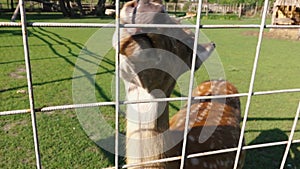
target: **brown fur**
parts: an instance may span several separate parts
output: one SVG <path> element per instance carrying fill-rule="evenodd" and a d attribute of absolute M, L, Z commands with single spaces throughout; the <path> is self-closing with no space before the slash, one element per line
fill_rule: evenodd
<path fill-rule="evenodd" d="M 187 155 L 197 153 L 237 147 L 240 135 L 240 118 L 241 114 L 240 109 L 240 102 L 239 98 L 235 97 L 233 98 L 209 100 L 198 101 L 191 106 L 190 123 L 189 127 L 190 129 L 188 136 L 187 149 Z M 234 163 L 236 152 L 231 152 L 229 153 L 224 153 L 190 159 L 187 160 L 185 164 L 185 168 L 190 169 L 208 168 L 221 169 L 232 169 Z M 197 86 L 197 87 L 193 92 L 193 96 L 204 96 L 219 95 L 234 94 L 238 93 L 237 89 L 230 83 L 225 81 L 207 81 Z M 185 107 L 172 117 L 170 121 L 170 130 L 174 133 L 174 137 L 178 137 L 178 133 L 183 133 L 185 118 L 187 111 Z M 168 157 L 177 156 L 181 156 L 182 140 L 166 153 Z M 201 141 L 200 137 L 200 133 L 205 131 L 203 130 L 210 130 L 212 131 L 211 135 Z M 169 169 L 174 169 L 179 168 L 180 161 L 171 162 L 167 165 Z M 243 151 L 240 159 L 238 168 L 242 169 L 245 157 L 245 152 Z M 172 140 L 178 140 L 178 138 L 172 138 Z M 206 136 L 202 136 L 202 138 Z"/>
<path fill-rule="evenodd" d="M 164 97 L 169 97 L 175 85 L 177 78 L 191 67 L 193 52 L 192 48 L 194 40 L 193 34 L 182 29 L 142 28 L 122 28 L 120 34 L 120 65 L 121 77 L 125 83 L 127 98 L 129 100 L 133 100 L 152 99 Z M 149 102 L 137 104 L 127 105 L 127 129 L 126 133 L 127 139 L 126 155 L 128 164 L 138 163 L 147 161 L 160 159 L 164 157 L 164 147 L 167 141 L 162 134 L 169 128 L 168 102 Z M 164 8 L 160 0 L 140 0 L 139 4 L 135 1 L 131 1 L 125 4 L 122 10 L 120 19 L 122 24 L 132 24 L 132 21 L 139 24 L 163 23 L 176 24 L 168 15 L 164 13 Z M 210 43 L 206 45 L 198 45 L 196 61 L 196 69 L 198 69 L 205 59 L 211 54 L 214 49 L 214 44 Z M 163 162 L 158 164 L 147 165 L 136 167 L 139 168 L 167 168 Z M 170 73 L 163 70 L 157 69 L 157 67 L 163 67 L 172 72 L 176 75 L 171 77 Z M 170 54 L 179 58 L 180 62 L 176 62 L 176 59 L 171 59 L 164 54 Z M 143 70 L 142 68 L 150 65 L 150 68 Z M 134 10 L 136 10 L 136 14 L 134 16 Z M 143 119 L 147 121 L 138 121 Z M 152 92 L 157 91 L 158 93 Z"/>

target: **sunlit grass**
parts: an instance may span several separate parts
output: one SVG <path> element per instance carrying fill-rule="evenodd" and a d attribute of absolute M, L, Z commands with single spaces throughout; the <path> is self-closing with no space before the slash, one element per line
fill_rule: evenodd
<path fill-rule="evenodd" d="M 78 58 L 81 51 L 89 39 L 98 29 L 81 28 L 29 28 L 29 40 L 35 102 L 36 107 L 52 106 L 67 104 L 73 104 L 72 80 L 85 77 L 74 77 L 74 72 L 78 59 L 89 59 L 87 58 Z M 100 168 L 114 165 L 113 156 L 99 148 L 85 133 L 77 118 L 75 110 L 62 110 L 44 113 L 37 113 L 37 119 L 40 143 L 42 164 L 44 168 Z M 287 140 L 297 106 L 300 97 L 300 93 L 289 93 L 264 96 L 253 96 L 245 136 L 246 144 L 252 144 Z M 254 91 L 262 91 L 295 88 L 299 88 L 299 67 L 300 59 L 298 54 L 300 42 L 265 38 L 262 45 L 254 87 Z M 0 82 L 0 111 L 23 109 L 29 109 L 28 97 L 26 91 L 27 87 L 21 32 L 19 28 L 0 28 L 0 69 L 1 75 Z M 257 41 L 257 37 L 246 35 L 244 31 L 259 31 L 254 29 L 236 29 L 232 30 L 216 29 L 202 30 L 208 38 L 216 43 L 218 49 L 213 55 L 219 57 L 224 68 L 225 78 L 231 82 L 243 93 L 248 91 Z M 35 162 L 30 115 L 0 116 L 0 168 L 34 168 Z M 98 69 L 95 73 L 96 77 L 95 95 L 97 101 L 114 101 L 113 89 L 114 70 L 114 50 L 110 47 L 104 57 L 95 55 L 95 58 L 101 60 Z M 265 168 L 278 168 L 284 146 L 267 149 L 251 150 L 247 155 L 246 168 L 259 168 L 263 166 L 270 166 Z M 111 22 L 112 20 L 101 20 L 97 18 L 77 19 L 73 20 L 63 18 L 57 14 L 51 20 L 50 15 L 41 18 L 29 14 L 28 21 L 75 22 Z M 203 19 L 202 24 L 258 24 L 260 19 L 228 20 L 211 20 Z M 114 127 L 114 107 L 106 106 L 100 109 L 107 121 Z M 296 144 L 287 162 L 299 166 L 299 148 Z M 210 78 L 204 66 L 196 74 L 197 84 Z M 112 43 L 103 39 L 104 35 L 99 37 L 95 45 L 100 47 Z M 180 107 L 181 103 L 171 103 L 171 113 L 175 113 Z M 242 113 L 245 108 L 246 98 L 242 97 Z M 299 126 L 295 138 L 300 139 Z M 123 120 L 121 127 L 122 131 L 125 125 Z M 269 154 L 277 151 L 277 155 Z M 176 92 L 172 96 L 179 96 Z M 179 86 L 174 90 L 179 91 Z M 5 21 L 4 17 L 0 21 Z"/>

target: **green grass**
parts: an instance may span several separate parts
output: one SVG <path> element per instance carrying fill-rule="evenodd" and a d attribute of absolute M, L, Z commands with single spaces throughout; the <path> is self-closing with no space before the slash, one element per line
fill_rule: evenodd
<path fill-rule="evenodd" d="M 99 29 L 75 28 L 29 28 L 29 39 L 35 101 L 36 107 L 61 105 L 73 103 L 72 80 L 81 79 L 91 82 L 90 75 L 81 68 L 91 68 L 101 62 L 95 73 L 96 77 L 95 94 L 97 101 L 109 101 L 114 100 L 112 85 L 114 70 L 114 52 L 111 48 L 107 48 L 107 53 L 104 57 L 97 53 L 91 56 L 78 55 L 88 41 L 96 46 L 95 51 L 112 43 L 106 39 L 112 35 L 104 31 L 103 36 L 98 36 L 95 43 L 88 39 Z M 44 168 L 100 168 L 114 165 L 113 156 L 97 146 L 87 135 L 79 122 L 75 111 L 69 110 L 62 110 L 43 113 L 37 113 L 37 120 L 40 143 L 42 164 Z M 256 96 L 252 98 L 245 136 L 247 145 L 277 141 L 287 140 L 300 97 L 300 93 L 285 93 L 272 95 Z M 300 42 L 265 38 L 263 42 L 255 82 L 254 91 L 262 91 L 293 88 L 299 88 L 299 62 Z M 26 89 L 27 84 L 26 79 L 21 32 L 20 28 L 0 28 L 0 73 L 0 111 L 22 109 L 29 109 L 28 96 L 20 91 Z M 232 30 L 211 29 L 203 31 L 210 40 L 215 42 L 217 46 L 217 52 L 213 54 L 219 56 L 226 75 L 226 79 L 232 82 L 238 88 L 241 93 L 248 91 L 257 41 L 257 37 L 245 35 L 245 31 L 259 31 L 255 30 L 236 29 Z M 0 116 L 0 168 L 34 168 L 35 162 L 30 114 L 20 115 Z M 276 146 L 269 148 L 257 149 L 248 151 L 245 168 L 249 169 L 256 168 L 278 168 L 285 146 Z M 38 15 L 29 13 L 28 21 L 71 22 L 110 22 L 110 19 L 101 19 L 92 17 L 81 19 L 66 19 L 57 14 L 53 16 L 49 14 Z M 203 24 L 258 24 L 260 19 L 253 19 L 231 20 L 217 20 L 203 19 Z M 300 150 L 299 143 L 292 147 L 288 160 L 289 164 L 299 167 Z M 114 109 L 108 105 L 99 109 L 113 129 Z M 206 69 L 203 67 L 196 73 L 197 83 L 209 79 Z M 171 103 L 171 113 L 174 114 L 180 107 L 180 102 Z M 91 65 L 78 65 L 78 60 L 86 61 Z M 299 126 L 293 138 L 300 139 Z M 242 112 L 245 108 L 246 98 L 242 97 Z M 0 21 L 9 21 L 9 15 L 0 19 Z M 178 85 L 173 96 L 177 96 L 179 90 Z M 90 85 L 77 89 L 85 91 Z M 75 66 L 80 73 L 74 76 Z M 121 130 L 125 127 L 122 119 Z"/>

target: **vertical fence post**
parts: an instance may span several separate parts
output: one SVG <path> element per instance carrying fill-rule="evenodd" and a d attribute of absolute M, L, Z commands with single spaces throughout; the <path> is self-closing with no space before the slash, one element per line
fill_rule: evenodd
<path fill-rule="evenodd" d="M 38 137 L 36 121 L 36 116 L 34 103 L 34 99 L 32 83 L 32 77 L 30 61 L 29 49 L 28 40 L 28 32 L 27 28 L 26 15 L 24 3 L 24 0 L 19 0 L 20 12 L 21 16 L 22 30 L 22 36 L 24 49 L 24 53 L 26 69 L 27 79 L 28 91 L 30 107 L 31 116 L 33 135 L 34 145 L 35 149 L 36 163 L 37 169 L 40 169 L 41 167 L 40 154 L 39 148 Z"/>
<path fill-rule="evenodd" d="M 192 94 L 194 79 L 195 68 L 197 53 L 197 48 L 198 40 L 200 32 L 200 27 L 201 21 L 200 23 L 201 18 L 202 6 L 202 0 L 199 0 L 198 3 L 197 17 L 195 35 L 193 49 L 193 53 L 191 69 L 189 84 L 188 98 L 187 103 L 187 110 L 185 120 L 184 136 L 183 140 L 181 156 L 180 169 L 183 169 L 184 167 L 185 162 L 187 158 L 186 154 L 187 140 L 188 131 L 189 123 L 189 117 L 191 109 L 192 99 Z"/>
<path fill-rule="evenodd" d="M 237 169 L 239 162 L 239 160 L 242 149 L 244 139 L 244 135 L 247 121 L 248 116 L 251 102 L 251 97 L 252 99 L 254 85 L 258 61 L 260 55 L 261 45 L 263 37 L 264 27 L 265 29 L 266 18 L 268 6 L 268 0 L 265 0 L 264 4 L 263 13 L 261 21 L 260 28 L 256 50 L 255 58 L 253 64 L 252 72 L 249 87 L 245 109 L 243 121 L 239 140 L 238 147 L 234 164 L 234 169 Z"/>
<path fill-rule="evenodd" d="M 296 114 L 295 115 L 294 121 L 291 131 L 288 141 L 284 155 L 282 159 L 282 160 L 281 164 L 280 169 L 284 169 L 285 164 L 287 157 L 289 153 L 290 147 L 292 143 L 294 134 L 296 129 L 299 116 L 300 112 L 300 102 L 299 102 Z"/>
<path fill-rule="evenodd" d="M 119 159 L 118 161 L 119 155 L 119 116 L 120 100 L 120 96 L 119 98 L 120 92 L 120 86 L 119 67 L 119 63 L 120 45 L 120 1 L 116 1 L 116 7 L 115 5 L 116 10 L 115 25 L 115 29 L 117 41 L 115 48 L 116 49 L 115 60 L 115 82 L 116 80 L 115 89 L 115 168 L 118 169 L 119 167 Z"/>

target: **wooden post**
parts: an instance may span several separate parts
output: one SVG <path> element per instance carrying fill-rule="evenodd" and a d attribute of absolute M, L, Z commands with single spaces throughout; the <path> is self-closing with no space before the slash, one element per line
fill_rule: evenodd
<path fill-rule="evenodd" d="M 258 2 L 256 2 L 255 4 L 254 17 L 257 13 L 258 7 Z"/>
<path fill-rule="evenodd" d="M 270 0 L 268 6 L 268 13 L 266 14 L 269 14 L 271 10 L 270 9 L 272 4 Z"/>
<path fill-rule="evenodd" d="M 235 14 L 239 14 L 239 13 L 238 10 L 239 12 L 238 8 L 238 4 L 235 4 L 234 6 L 234 10 Z"/>
<path fill-rule="evenodd" d="M 241 18 L 242 12 L 242 3 L 240 3 L 239 6 L 239 18 Z"/>
<path fill-rule="evenodd" d="M 272 19 L 271 24 L 273 25 L 277 24 L 275 22 L 276 16 L 277 10 L 278 12 L 278 7 L 276 2 L 275 1 L 273 8 Z"/>
<path fill-rule="evenodd" d="M 222 5 L 222 12 L 224 16 L 226 13 L 226 5 Z"/>
<path fill-rule="evenodd" d="M 15 20 L 19 12 L 20 6 L 20 4 L 18 4 L 11 18 L 11 22 L 15 22 Z"/>

